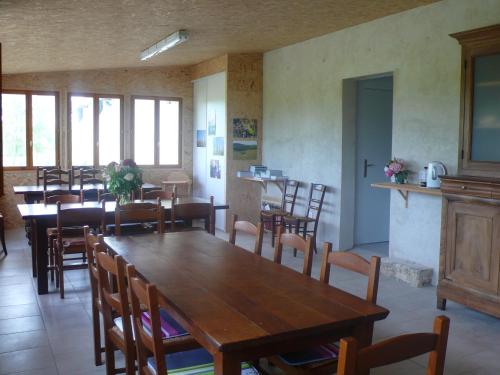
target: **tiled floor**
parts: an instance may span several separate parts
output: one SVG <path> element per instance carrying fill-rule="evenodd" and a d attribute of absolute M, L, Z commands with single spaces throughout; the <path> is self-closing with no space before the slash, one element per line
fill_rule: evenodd
<path fill-rule="evenodd" d="M 5 258 L 0 255 L 0 374 L 66 375 L 75 374 L 105 374 L 105 368 L 93 366 L 92 331 L 90 317 L 90 295 L 87 271 L 67 271 L 66 298 L 62 300 L 53 288 L 49 295 L 39 296 L 35 292 L 33 280 L 30 275 L 31 267 L 28 247 L 22 230 L 7 231 L 9 255 Z M 500 365 L 498 345 L 500 341 L 500 321 L 449 301 L 446 313 L 451 319 L 451 327 L 445 373 L 449 375 L 500 375 Z M 395 280 L 381 277 L 379 291 L 379 304 L 389 309 L 391 313 L 387 319 L 376 324 L 375 341 L 405 332 L 430 331 L 434 317 L 443 313 L 435 308 L 435 287 L 415 289 Z M 335 268 L 332 274 L 332 280 L 337 286 L 362 296 L 366 287 L 363 278 Z M 388 375 L 397 374 L 411 375 L 425 373 L 426 356 L 381 369 L 371 373 Z M 365 256 L 375 254 L 384 255 L 386 244 L 362 247 L 355 251 Z M 302 258 L 293 258 L 290 251 L 285 251 L 284 264 L 300 270 Z M 319 255 L 314 258 L 313 276 L 317 278 L 319 274 Z M 264 255 L 271 258 L 272 252 L 269 242 L 265 242 Z M 247 248 L 254 246 L 248 238 L 243 238 L 241 245 Z"/>

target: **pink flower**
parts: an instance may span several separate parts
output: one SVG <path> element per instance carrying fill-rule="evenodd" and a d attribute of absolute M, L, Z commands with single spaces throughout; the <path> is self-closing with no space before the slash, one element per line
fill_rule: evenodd
<path fill-rule="evenodd" d="M 123 159 L 122 165 L 125 166 L 131 167 L 133 168 L 137 167 L 137 164 L 131 159 L 125 159 L 124 161 Z"/>
<path fill-rule="evenodd" d="M 389 164 L 389 169 L 393 171 L 396 174 L 402 171 L 402 164 L 396 161 Z"/>
<path fill-rule="evenodd" d="M 390 168 L 386 166 L 384 169 L 384 172 L 387 177 L 391 177 L 394 173 Z"/>

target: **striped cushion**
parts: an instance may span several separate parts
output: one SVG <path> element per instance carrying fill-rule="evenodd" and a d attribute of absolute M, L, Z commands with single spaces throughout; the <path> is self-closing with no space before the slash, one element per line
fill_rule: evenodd
<path fill-rule="evenodd" d="M 165 359 L 166 361 L 168 374 L 185 375 L 190 375 L 194 374 L 199 375 L 214 375 L 214 370 L 213 357 L 204 349 L 196 349 L 193 350 L 169 354 L 166 355 Z M 259 375 L 258 371 L 249 364 L 243 361 L 241 369 L 241 374 L 248 375 Z M 148 366 L 152 371 L 156 373 L 156 364 L 154 358 L 152 357 L 148 359 Z"/>
<path fill-rule="evenodd" d="M 161 324 L 162 338 L 171 338 L 175 337 L 184 336 L 189 333 L 178 323 L 164 310 L 160 308 L 160 318 Z M 142 312 L 142 322 L 146 330 L 150 332 L 151 325 L 150 320 L 150 316 L 148 312 Z M 123 328 L 122 317 L 114 318 L 115 325 L 123 332 Z M 135 340 L 135 334 L 133 331 L 134 338 Z"/>
<path fill-rule="evenodd" d="M 298 366 L 321 361 L 329 360 L 333 360 L 337 359 L 339 350 L 337 344 L 326 344 L 310 349 L 294 352 L 287 353 L 279 356 L 283 361 L 285 363 L 291 366 Z"/>

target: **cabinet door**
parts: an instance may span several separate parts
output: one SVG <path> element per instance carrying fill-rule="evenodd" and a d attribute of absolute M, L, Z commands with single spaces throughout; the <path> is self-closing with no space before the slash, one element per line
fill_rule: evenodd
<path fill-rule="evenodd" d="M 500 256 L 500 207 L 470 202 L 456 201 L 450 201 L 448 207 L 448 221 L 446 239 L 446 263 L 445 278 L 459 285 L 488 293 L 498 294 L 499 290 Z"/>

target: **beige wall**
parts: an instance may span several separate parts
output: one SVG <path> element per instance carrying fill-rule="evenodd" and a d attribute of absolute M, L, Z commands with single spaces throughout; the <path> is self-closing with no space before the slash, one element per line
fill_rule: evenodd
<path fill-rule="evenodd" d="M 290 177 L 309 182 L 321 182 L 330 186 L 319 230 L 319 240 L 333 241 L 335 247 L 339 248 L 340 205 L 343 192 L 341 184 L 342 164 L 342 109 L 342 84 L 344 79 L 392 72 L 394 76 L 393 154 L 408 161 L 410 169 L 416 172 L 431 160 L 442 160 L 452 173 L 456 173 L 458 158 L 460 95 L 460 46 L 448 34 L 498 23 L 500 19 L 500 0 L 447 0 L 422 7 L 266 53 L 264 57 L 264 129 L 263 162 L 270 167 L 283 169 Z M 406 210 L 398 192 L 391 193 L 390 256 L 408 259 L 437 269 L 440 233 L 440 198 L 412 193 Z M 303 204 L 306 189 L 300 191 Z M 377 215 L 373 212 L 373 220 L 377 220 Z"/>
<path fill-rule="evenodd" d="M 187 174 L 192 175 L 192 99 L 191 68 L 126 69 L 84 71 L 3 75 L 3 85 L 5 89 L 17 89 L 58 91 L 60 96 L 61 154 L 61 164 L 66 167 L 67 153 L 67 96 L 69 92 L 78 92 L 108 94 L 118 94 L 124 96 L 124 157 L 130 157 L 131 101 L 131 95 L 143 95 L 177 97 L 182 98 L 182 168 Z M 4 180 L 5 196 L 0 199 L 0 209 L 4 214 L 7 227 L 20 226 L 22 222 L 15 204 L 23 200 L 19 197 L 15 197 L 12 190 L 12 185 L 35 183 L 35 171 L 23 172 L 6 171 Z M 144 170 L 145 181 L 159 184 L 172 169 L 151 169 Z"/>

